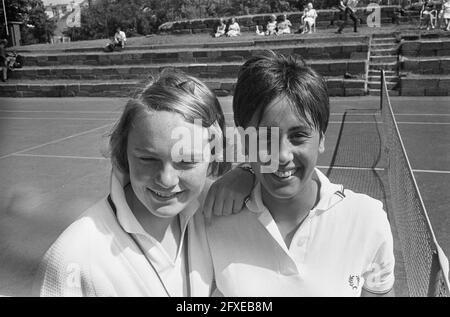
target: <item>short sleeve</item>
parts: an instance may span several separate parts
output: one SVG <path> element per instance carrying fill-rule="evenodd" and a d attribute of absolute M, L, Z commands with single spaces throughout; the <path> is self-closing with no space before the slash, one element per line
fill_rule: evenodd
<path fill-rule="evenodd" d="M 365 281 L 363 287 L 366 290 L 375 294 L 384 294 L 390 291 L 393 287 L 395 279 L 394 273 L 395 263 L 392 232 L 391 231 L 390 226 L 385 213 L 383 210 L 383 215 L 380 220 L 375 222 L 374 225 L 377 224 L 376 234 L 375 236 L 377 241 L 376 245 L 378 246 L 376 250 L 375 255 L 369 266 L 364 274 Z"/>
<path fill-rule="evenodd" d="M 39 268 L 35 283 L 36 293 L 43 297 L 75 297 L 88 296 L 88 292 L 86 292 L 85 281 L 87 280 L 85 271 L 79 263 L 73 262 L 66 259 L 54 245 L 46 254 Z"/>
<path fill-rule="evenodd" d="M 89 255 L 89 251 L 83 247 L 84 243 L 81 242 L 82 238 L 76 235 L 72 230 L 71 226 L 62 234 L 45 254 L 37 272 L 34 283 L 33 293 L 43 297 L 70 297 L 95 296 L 95 293 L 90 276 Z"/>

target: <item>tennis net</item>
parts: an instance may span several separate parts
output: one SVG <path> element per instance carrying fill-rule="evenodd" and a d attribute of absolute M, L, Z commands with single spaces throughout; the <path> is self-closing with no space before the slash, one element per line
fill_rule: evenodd
<path fill-rule="evenodd" d="M 399 130 L 393 111 L 385 79 L 384 71 L 381 71 L 381 84 L 380 103 L 383 126 L 382 147 L 386 158 L 389 193 L 389 206 L 391 221 L 395 221 L 405 268 L 408 291 L 410 296 L 449 296 L 448 267 L 448 261 L 437 242 L 413 173 Z"/>

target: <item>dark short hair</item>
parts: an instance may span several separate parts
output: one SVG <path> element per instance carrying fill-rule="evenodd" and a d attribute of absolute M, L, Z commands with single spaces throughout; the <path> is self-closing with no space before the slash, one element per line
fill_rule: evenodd
<path fill-rule="evenodd" d="M 277 98 L 286 97 L 290 102 L 293 112 L 323 134 L 326 132 L 329 118 L 329 99 L 326 82 L 321 76 L 305 63 L 301 57 L 292 55 L 285 55 L 270 51 L 265 51 L 261 55 L 253 57 L 243 64 L 239 72 L 233 100 L 234 119 L 236 126 L 246 128 L 255 114 L 259 116 L 258 123 L 260 122 L 267 106 Z"/>
<path fill-rule="evenodd" d="M 219 126 L 222 136 L 224 136 L 225 122 L 224 115 L 219 102 L 216 96 L 203 82 L 192 76 L 185 74 L 184 72 L 171 69 L 165 69 L 157 78 L 153 79 L 133 98 L 128 101 L 122 114 L 110 135 L 110 153 L 112 162 L 120 171 L 129 174 L 129 167 L 127 153 L 128 136 L 135 120 L 140 114 L 150 111 L 165 111 L 177 113 L 183 116 L 187 122 L 194 123 L 194 120 L 201 120 L 202 126 L 207 128 Z M 230 163 L 213 161 L 210 165 L 209 172 L 209 176 L 220 176 L 229 169 Z M 225 137 L 222 137 L 222 141 L 225 142 Z"/>

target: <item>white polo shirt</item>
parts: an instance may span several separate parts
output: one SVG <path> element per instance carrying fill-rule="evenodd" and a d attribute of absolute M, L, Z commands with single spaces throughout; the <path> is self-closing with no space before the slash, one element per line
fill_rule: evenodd
<path fill-rule="evenodd" d="M 287 247 L 276 224 L 269 211 L 264 205 L 261 198 L 261 188 L 259 182 L 255 187 L 244 211 L 232 216 L 215 218 L 211 225 L 207 227 L 208 240 L 212 256 L 217 289 L 225 296 L 360 296 L 362 287 L 373 293 L 386 293 L 393 287 L 395 262 L 393 252 L 393 239 L 389 223 L 381 202 L 368 196 L 343 189 L 341 185 L 332 184 L 317 168 L 316 174 L 320 184 L 320 199 L 316 207 L 312 209 L 293 237 L 290 248 Z"/>
<path fill-rule="evenodd" d="M 124 181 L 119 173 L 111 173 L 111 201 L 105 198 L 90 208 L 76 221 L 65 230 L 45 255 L 38 274 L 38 283 L 41 296 L 210 296 L 213 275 L 211 259 L 208 251 L 204 221 L 202 213 L 196 213 L 203 201 L 208 188 L 208 183 L 201 196 L 180 213 L 180 221 L 183 237 L 187 233 L 187 243 L 188 265 L 185 265 L 184 257 L 186 245 L 182 244 L 175 260 L 169 257 L 160 243 L 146 233 L 127 205 L 123 187 Z M 189 283 L 184 283 L 186 274 L 189 274 Z M 186 266 L 190 272 L 186 273 Z"/>

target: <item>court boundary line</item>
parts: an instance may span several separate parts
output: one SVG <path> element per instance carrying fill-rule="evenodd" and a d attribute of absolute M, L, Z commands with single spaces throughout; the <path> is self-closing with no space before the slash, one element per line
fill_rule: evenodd
<path fill-rule="evenodd" d="M 16 110 L 4 109 L 4 110 L 0 108 L 0 113 L 4 112 L 5 113 L 13 113 L 17 112 L 18 113 L 98 113 L 96 114 L 103 113 L 110 113 L 119 114 L 123 111 L 103 111 L 97 110 L 99 111 L 91 110 L 92 111 L 86 110 L 75 111 L 73 110 Z M 446 113 L 439 114 L 429 113 L 396 113 L 395 116 L 450 116 L 450 114 Z M 331 112 L 329 116 L 339 116 L 344 114 L 346 112 Z M 363 116 L 366 115 L 372 115 L 374 114 L 360 112 L 362 113 L 352 113 L 351 115 Z M 224 115 L 233 115 L 233 112 L 224 112 Z"/>
<path fill-rule="evenodd" d="M 344 166 L 329 166 L 317 165 L 316 167 L 320 169 L 330 169 L 351 170 L 372 171 L 382 171 L 386 170 L 386 168 L 376 167 L 370 168 L 372 167 L 356 167 L 348 166 L 350 167 Z M 450 169 L 449 171 L 443 170 L 434 170 L 416 169 L 412 169 L 413 172 L 424 173 L 446 174 L 450 174 Z"/>
<path fill-rule="evenodd" d="M 395 113 L 395 116 L 450 116 L 450 114 L 448 113 L 439 114 L 427 113 Z M 362 115 L 371 116 L 376 115 L 376 113 L 366 113 L 363 112 L 359 113 L 352 113 L 349 115 L 353 115 L 364 116 Z M 345 112 L 346 111 L 342 112 L 330 112 L 330 116 L 339 116 L 344 114 Z M 224 115 L 233 115 L 233 113 L 231 112 L 224 112 Z"/>
<path fill-rule="evenodd" d="M 102 113 L 115 113 L 119 114 L 123 112 L 121 111 L 81 111 L 61 110 L 7 110 L 9 109 L 5 110 L 0 109 L 0 113 L 4 112 L 5 113 L 12 113 L 16 112 L 21 113 L 90 113 L 88 114 L 95 113 L 97 114 Z"/>
<path fill-rule="evenodd" d="M 401 121 L 397 121 L 397 124 L 403 124 L 422 125 L 450 125 L 450 122 L 411 122 Z"/>
<path fill-rule="evenodd" d="M 96 121 L 117 120 L 117 118 L 88 118 L 90 117 L 85 118 L 73 117 L 74 118 L 62 117 L 0 117 L 0 120 L 6 120 L 10 119 L 15 120 L 66 120 L 85 121 L 83 120 L 92 121 Z"/>
<path fill-rule="evenodd" d="M 323 169 L 331 169 L 350 170 L 371 171 L 384 171 L 385 169 L 386 168 L 376 167 L 365 167 L 347 166 L 333 166 L 327 165 L 329 166 L 320 165 L 316 165 L 316 168 Z"/>
<path fill-rule="evenodd" d="M 18 153 L 11 156 L 18 157 L 27 157 L 46 158 L 52 158 L 75 159 L 94 160 L 109 160 L 109 158 L 103 157 L 97 157 L 83 156 L 63 155 L 54 155 L 36 154 Z"/>
<path fill-rule="evenodd" d="M 63 141 L 90 133 L 107 127 L 112 125 L 114 123 L 109 123 L 111 124 L 102 125 L 102 126 L 87 130 L 83 132 L 78 133 L 62 138 L 61 138 L 41 144 L 31 147 L 18 151 L 8 154 L 1 156 L 0 155 L 0 160 L 6 158 L 19 154 L 40 148 L 49 145 L 55 144 Z"/>
<path fill-rule="evenodd" d="M 7 119 L 16 120 L 69 120 L 78 121 L 116 121 L 118 118 L 83 118 L 75 117 L 71 118 L 65 117 L 0 117 L 0 120 L 9 120 Z M 399 124 L 407 125 L 405 124 L 414 125 L 450 125 L 450 122 L 419 122 L 413 121 L 409 122 L 405 121 L 397 121 L 398 125 Z M 383 122 L 367 121 L 347 121 L 346 124 L 378 124 Z M 342 123 L 342 121 L 329 121 L 328 124 L 338 124 Z"/>
<path fill-rule="evenodd" d="M 420 122 L 410 121 L 412 122 L 404 121 L 397 121 L 397 124 L 401 124 L 406 125 L 406 124 L 415 125 L 450 125 L 450 122 Z M 383 123 L 383 121 L 373 122 L 375 121 L 347 121 L 346 124 L 378 124 Z M 327 123 L 332 124 L 339 124 L 342 122 L 340 121 L 330 121 Z"/>

